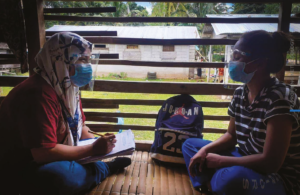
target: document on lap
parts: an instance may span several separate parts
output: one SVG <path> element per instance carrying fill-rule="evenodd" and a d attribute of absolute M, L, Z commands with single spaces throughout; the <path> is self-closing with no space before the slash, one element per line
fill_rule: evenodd
<path fill-rule="evenodd" d="M 86 164 L 91 162 L 95 162 L 103 159 L 110 158 L 115 156 L 124 155 L 130 155 L 134 152 L 135 148 L 134 134 L 133 134 L 131 130 L 126 130 L 128 131 L 124 131 L 115 135 L 116 137 L 117 143 L 116 141 L 115 146 L 111 152 L 105 155 L 100 155 L 92 156 L 77 160 L 78 163 L 82 164 Z M 79 141 L 78 146 L 81 146 L 91 144 L 95 141 L 97 140 L 95 139 L 89 139 L 85 140 Z"/>

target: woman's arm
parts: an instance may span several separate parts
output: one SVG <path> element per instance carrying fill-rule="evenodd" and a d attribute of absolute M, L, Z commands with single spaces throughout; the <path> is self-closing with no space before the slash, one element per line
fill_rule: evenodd
<path fill-rule="evenodd" d="M 206 151 L 206 153 L 217 153 L 234 147 L 237 143 L 237 141 L 235 129 L 235 118 L 231 117 L 230 116 L 230 120 L 227 132 L 218 139 L 215 141 L 203 147 L 202 149 Z"/>
<path fill-rule="evenodd" d="M 204 162 L 208 153 L 214 153 L 219 152 L 233 147 L 237 144 L 235 129 L 235 118 L 231 117 L 230 120 L 227 132 L 223 135 L 217 140 L 207 145 L 202 148 L 191 158 L 189 166 L 189 171 L 191 176 L 194 177 L 195 175 L 195 169 L 192 168 L 195 166 L 198 162 L 199 164 L 199 170 L 201 173 Z"/>
<path fill-rule="evenodd" d="M 114 143 L 116 143 L 115 135 L 111 134 L 110 134 L 97 139 L 93 144 L 91 144 L 83 146 L 71 146 L 60 144 L 56 144 L 55 147 L 51 148 L 35 148 L 31 149 L 31 152 L 34 159 L 37 163 L 46 163 L 58 161 L 69 160 L 77 160 L 86 157 L 94 155 L 103 155 L 109 153 L 113 148 L 115 146 Z"/>
<path fill-rule="evenodd" d="M 267 131 L 264 149 L 262 154 L 258 154 L 250 155 L 242 157 L 235 157 L 221 156 L 214 154 L 208 154 L 206 159 L 207 161 L 207 166 L 212 168 L 216 168 L 232 166 L 238 165 L 247 167 L 260 172 L 267 173 L 273 173 L 279 170 L 283 163 L 289 147 L 292 129 L 292 123 L 291 116 L 285 115 L 281 115 L 279 116 L 275 116 L 268 120 L 267 127 Z"/>
<path fill-rule="evenodd" d="M 88 132 L 90 129 L 89 127 L 84 124 L 83 123 L 81 138 L 80 136 L 80 140 L 84 139 L 88 139 L 96 137 L 94 135 Z"/>

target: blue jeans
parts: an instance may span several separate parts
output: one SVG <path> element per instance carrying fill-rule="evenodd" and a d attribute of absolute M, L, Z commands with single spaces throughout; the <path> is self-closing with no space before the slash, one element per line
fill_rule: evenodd
<path fill-rule="evenodd" d="M 21 187 L 21 195 L 26 194 L 31 195 L 35 194 L 52 195 L 64 195 L 83 194 L 90 190 L 106 178 L 109 173 L 109 169 L 106 163 L 102 162 L 98 162 L 81 165 L 73 161 L 58 161 L 42 165 L 38 165 L 34 163 L 31 164 L 25 168 L 21 175 L 21 180 L 23 184 Z"/>
<path fill-rule="evenodd" d="M 262 174 L 254 171 L 254 170 L 241 166 L 234 166 L 217 169 L 209 169 L 205 167 L 200 174 L 198 170 L 195 170 L 197 174 L 194 178 L 190 176 L 192 183 L 195 188 L 199 188 L 203 184 L 210 182 L 213 192 L 219 195 L 231 195 L 235 194 L 244 195 L 286 195 L 283 183 L 280 176 L 276 173 L 270 174 Z M 197 138 L 190 138 L 185 141 L 182 147 L 183 155 L 186 163 L 187 169 L 191 158 L 203 147 L 212 142 L 210 141 Z M 219 153 L 220 155 L 229 156 L 241 157 L 243 155 L 239 153 L 237 148 L 233 148 L 232 150 L 229 150 Z M 196 169 L 196 165 L 194 168 Z"/>

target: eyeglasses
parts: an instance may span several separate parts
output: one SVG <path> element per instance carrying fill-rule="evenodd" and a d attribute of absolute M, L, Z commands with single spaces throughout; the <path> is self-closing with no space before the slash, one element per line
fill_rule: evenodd
<path fill-rule="evenodd" d="M 241 55 L 249 57 L 251 56 L 251 53 L 241 51 L 237 49 L 233 49 L 235 50 L 231 50 L 230 54 L 230 58 L 231 60 L 235 59 L 235 55 L 239 53 Z"/>
<path fill-rule="evenodd" d="M 244 52 L 237 49 L 233 49 L 235 50 L 231 50 L 231 55 L 233 55 L 235 53 L 240 53 L 242 55 L 247 56 L 251 56 L 251 53 Z"/>

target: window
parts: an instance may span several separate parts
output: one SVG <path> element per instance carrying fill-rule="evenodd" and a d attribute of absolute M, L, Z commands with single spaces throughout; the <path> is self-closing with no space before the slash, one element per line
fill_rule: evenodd
<path fill-rule="evenodd" d="M 139 49 L 138 45 L 127 45 L 127 49 Z"/>
<path fill-rule="evenodd" d="M 175 50 L 175 46 L 173 45 L 164 45 L 163 48 L 163 52 L 174 52 Z"/>
<path fill-rule="evenodd" d="M 95 48 L 106 48 L 106 45 L 94 45 Z"/>

